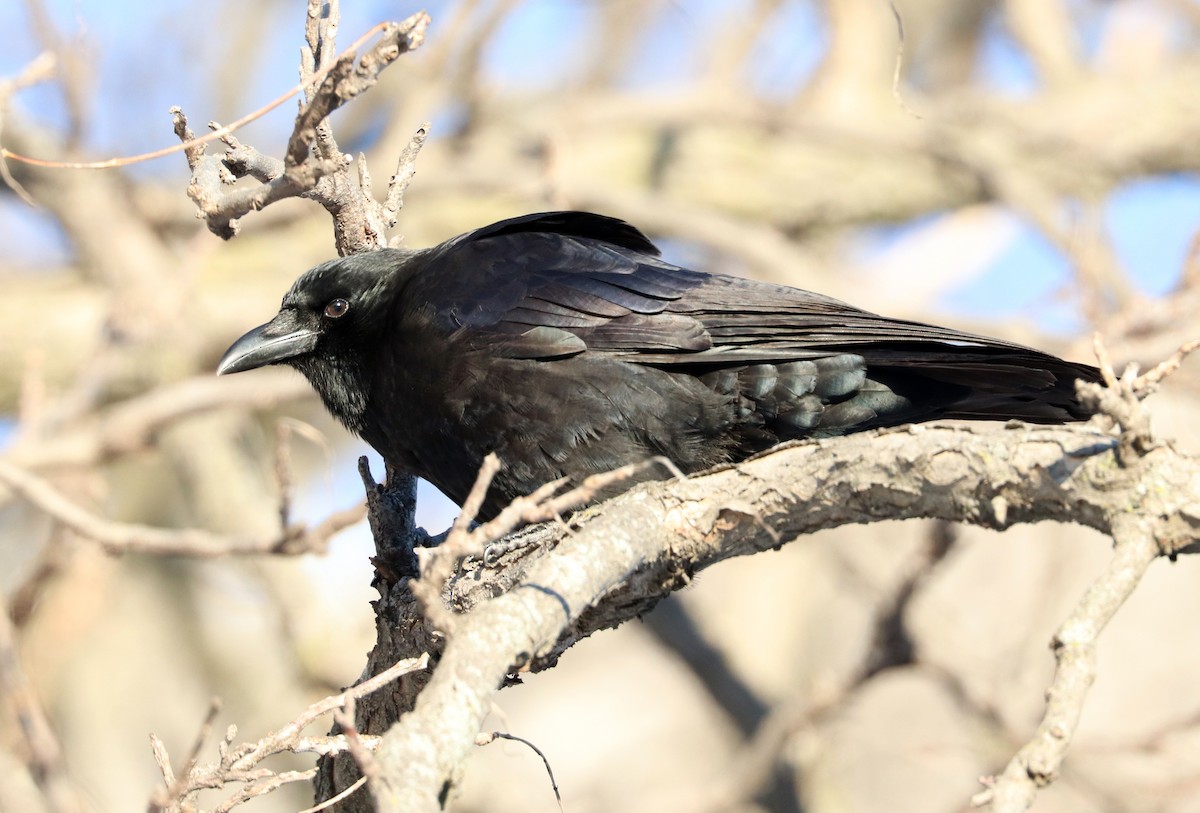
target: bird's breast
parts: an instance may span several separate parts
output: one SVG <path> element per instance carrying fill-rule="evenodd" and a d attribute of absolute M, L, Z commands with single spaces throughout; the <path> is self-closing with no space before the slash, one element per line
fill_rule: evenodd
<path fill-rule="evenodd" d="M 562 476 L 576 480 L 656 455 L 666 455 L 685 471 L 702 468 L 724 460 L 725 436 L 735 417 L 731 399 L 690 378 L 593 354 L 550 360 L 500 358 L 482 349 L 440 353 L 429 359 L 434 347 L 428 346 L 397 357 L 386 368 L 393 372 L 373 386 L 363 437 L 389 461 L 431 481 L 456 502 L 462 502 L 470 490 L 484 456 L 495 451 L 503 467 L 494 480 L 488 508 L 494 512 L 512 500 Z"/>

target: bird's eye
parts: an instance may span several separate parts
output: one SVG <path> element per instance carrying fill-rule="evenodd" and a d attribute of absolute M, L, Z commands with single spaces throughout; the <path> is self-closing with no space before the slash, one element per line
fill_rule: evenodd
<path fill-rule="evenodd" d="M 326 305 L 323 311 L 325 316 L 332 319 L 336 319 L 345 315 L 349 309 L 349 304 L 345 299 L 339 298 L 335 298 Z"/>

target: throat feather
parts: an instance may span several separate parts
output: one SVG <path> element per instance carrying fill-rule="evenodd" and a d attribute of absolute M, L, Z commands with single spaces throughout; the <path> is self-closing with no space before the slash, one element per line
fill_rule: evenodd
<path fill-rule="evenodd" d="M 295 366 L 309 381 L 321 398 L 328 411 L 352 432 L 361 435 L 364 425 L 364 416 L 369 396 L 370 384 L 360 361 L 337 356 L 325 358 L 307 358 L 295 360 Z"/>

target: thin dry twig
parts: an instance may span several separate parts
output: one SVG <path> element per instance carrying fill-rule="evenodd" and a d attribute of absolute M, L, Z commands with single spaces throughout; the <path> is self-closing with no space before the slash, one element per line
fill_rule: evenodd
<path fill-rule="evenodd" d="M 326 800 L 314 806 L 299 811 L 299 813 L 318 813 L 331 807 L 352 795 L 367 783 L 367 776 L 362 776 L 345 789 Z"/>
<path fill-rule="evenodd" d="M 93 170 L 123 167 L 171 155 L 182 151 L 189 154 L 189 163 L 195 150 L 215 140 L 219 140 L 268 113 L 298 94 L 322 82 L 337 63 L 332 63 L 267 104 L 227 125 L 199 137 L 190 137 L 181 143 L 137 155 L 88 162 L 56 161 L 27 156 L 0 146 L 0 158 L 45 168 L 77 170 Z M 397 23 L 381 22 L 370 29 L 343 52 L 353 60 L 354 52 L 378 33 L 387 32 Z M 172 108 L 170 112 L 177 114 L 180 108 Z"/>
<path fill-rule="evenodd" d="M 300 738 L 289 751 L 293 753 L 310 753 L 323 756 L 338 754 L 350 749 L 344 735 L 338 735 L 309 736 Z M 369 751 L 374 749 L 378 746 L 379 736 L 364 734 L 360 732 L 358 736 L 360 741 Z"/>
<path fill-rule="evenodd" d="M 238 537 L 216 533 L 202 529 L 166 529 L 138 524 L 112 521 L 91 513 L 66 497 L 47 481 L 0 459 L 0 482 L 81 537 L 97 542 L 111 553 L 137 552 L 210 558 L 228 555 L 278 554 L 297 555 L 324 551 L 330 538 L 342 530 L 361 521 L 365 515 L 365 506 L 360 504 L 333 514 L 315 526 L 293 525 L 278 535 L 266 538 Z"/>
<path fill-rule="evenodd" d="M 404 675 L 428 668 L 429 656 L 427 652 L 418 658 L 406 659 L 353 687 L 312 704 L 292 721 L 255 742 L 232 746 L 237 727 L 231 726 L 220 746 L 217 762 L 201 764 L 197 763 L 198 748 L 194 748 L 186 769 L 177 776 L 171 768 L 166 748 L 158 738 L 152 735 L 152 750 L 164 778 L 164 785 L 155 790 L 151 800 L 151 809 L 177 811 L 200 791 L 238 782 L 245 784 L 237 793 L 215 808 L 213 813 L 223 813 L 250 799 L 272 792 L 282 785 L 312 779 L 317 770 L 274 772 L 259 767 L 262 760 L 283 752 L 333 754 L 350 751 L 370 760 L 370 751 L 378 747 L 381 738 L 358 735 L 351 724 L 345 736 L 327 737 L 301 737 L 303 729 L 324 715 L 346 708 L 352 713 L 355 700 L 383 688 Z M 202 732 L 201 742 L 207 738 L 211 716 Z"/>
<path fill-rule="evenodd" d="M 428 668 L 429 657 L 427 653 L 417 658 L 406 659 L 398 662 L 388 669 L 339 694 L 330 696 L 311 705 L 289 724 L 268 735 L 252 746 L 243 746 L 231 755 L 231 763 L 243 769 L 251 766 L 267 756 L 283 751 L 302 729 L 321 716 L 344 706 L 348 698 L 357 699 L 383 688 L 400 677 Z"/>
<path fill-rule="evenodd" d="M 676 465 L 665 457 L 655 457 L 610 471 L 589 476 L 576 487 L 560 495 L 554 496 L 568 481 L 564 478 L 547 483 L 529 495 L 515 499 L 493 519 L 468 531 L 469 525 L 486 495 L 487 490 L 499 467 L 499 459 L 490 454 L 485 460 L 459 517 L 442 545 L 417 550 L 421 574 L 411 585 L 413 594 L 421 603 L 427 619 L 437 628 L 448 633 L 454 628 L 454 615 L 442 604 L 442 590 L 460 562 L 468 556 L 481 556 L 489 543 L 494 542 L 521 525 L 560 519 L 564 513 L 593 501 L 599 494 L 614 486 L 628 482 L 649 469 L 661 467 L 680 480 L 685 477 Z"/>
<path fill-rule="evenodd" d="M 417 130 L 398 158 L 396 169 L 390 181 L 381 214 L 388 229 L 394 228 L 397 222 L 399 212 L 403 206 L 403 198 L 416 173 L 416 158 L 425 143 L 430 126 L 428 122 Z"/>
<path fill-rule="evenodd" d="M 213 808 L 213 813 L 228 813 L 234 808 L 254 798 L 264 796 L 277 790 L 286 784 L 312 781 L 316 773 L 316 769 L 312 768 L 302 771 L 287 771 L 276 773 L 261 771 L 236 781 L 247 781 L 247 784 L 231 797 Z"/>
<path fill-rule="evenodd" d="M 221 408 L 270 409 L 282 403 L 313 397 L 313 390 L 303 378 L 286 371 L 265 371 L 244 380 L 236 377 L 228 380 L 207 374 L 166 385 L 114 405 L 75 426 L 48 436 L 23 436 L 4 454 L 8 462 L 26 469 L 81 468 L 99 464 L 148 448 L 163 430 L 188 417 Z"/>
<path fill-rule="evenodd" d="M 211 231 L 226 240 L 238 234 L 239 218 L 282 199 L 302 196 L 315 200 L 334 216 L 337 247 L 342 255 L 385 246 L 388 217 L 384 206 L 374 200 L 364 182 L 369 180 L 364 161 L 360 161 L 357 184 L 348 173 L 352 159 L 340 152 L 327 122 L 330 114 L 374 85 L 382 71 L 406 53 L 421 46 L 430 17 L 422 11 L 399 23 L 383 23 L 380 40 L 358 59 L 353 49 L 331 60 L 338 17 L 336 6 L 314 2 L 310 5 L 301 70 L 307 100 L 301 105 L 282 161 L 260 155 L 256 150 L 226 138 L 229 128 L 218 128 L 230 149 L 225 156 L 205 156 L 190 164 L 193 175 L 187 191 Z M 229 187 L 227 180 L 230 173 L 235 178 L 250 174 L 262 183 L 256 187 Z M 310 77 L 324 76 L 317 84 Z"/>
<path fill-rule="evenodd" d="M 911 116 L 917 119 L 923 118 L 908 106 L 903 97 L 900 88 L 904 57 L 905 42 L 906 38 L 903 17 L 894 2 L 889 2 L 889 6 L 895 19 L 898 37 L 892 81 L 892 95 L 898 106 Z"/>
<path fill-rule="evenodd" d="M 486 746 L 498 739 L 503 739 L 520 743 L 525 745 L 533 751 L 542 760 L 549 779 L 560 811 L 564 810 L 560 791 L 548 759 L 542 750 L 529 740 L 506 732 L 492 731 L 477 735 L 474 742 L 478 746 Z"/>
<path fill-rule="evenodd" d="M 0 612 L 0 690 L 19 724 L 20 733 L 25 745 L 25 758 L 30 775 L 40 790 L 51 813 L 81 813 L 84 809 L 80 796 L 68 777 L 59 742 L 27 678 L 18 653 L 14 630 L 6 612 Z"/>
<path fill-rule="evenodd" d="M 1169 357 L 1137 378 L 1135 384 L 1135 390 L 1140 398 L 1144 398 L 1154 393 L 1163 380 L 1176 372 L 1188 356 L 1200 348 L 1200 339 L 1193 339 L 1183 344 Z"/>
<path fill-rule="evenodd" d="M 992 813 L 1019 813 L 1032 805 L 1038 791 L 1054 781 L 1076 731 L 1088 691 L 1096 677 L 1096 647 L 1099 634 L 1137 587 L 1151 564 L 1162 553 L 1152 529 L 1137 516 L 1115 521 L 1112 533 L 1115 545 L 1113 558 L 1099 578 L 1091 585 L 1054 636 L 1053 645 L 1056 662 L 1055 675 L 1046 693 L 1046 711 L 1033 737 L 1021 748 L 991 785 L 970 800 L 975 807 L 991 804 Z"/>
<path fill-rule="evenodd" d="M 488 454 L 484 459 L 480 467 L 476 480 L 463 504 L 462 508 L 451 529 L 451 534 L 455 536 L 465 534 L 476 517 L 485 499 L 491 483 L 501 466 L 499 458 L 494 452 Z"/>
<path fill-rule="evenodd" d="M 163 776 L 164 784 L 155 789 L 151 797 L 149 808 L 151 812 L 170 809 L 182 799 L 187 789 L 187 778 L 194 769 L 201 751 L 211 734 L 213 725 L 222 705 L 219 699 L 214 697 L 204 718 L 185 762 L 182 774 L 176 774 L 171 765 L 169 755 L 164 743 L 157 735 L 151 734 L 152 752 Z"/>
<path fill-rule="evenodd" d="M 1137 364 L 1129 364 L 1119 378 L 1116 374 L 1101 335 L 1097 332 L 1093 337 L 1093 345 L 1105 386 L 1083 382 L 1077 384 L 1078 396 L 1082 404 L 1111 419 L 1121 432 L 1121 444 L 1118 450 L 1118 459 L 1125 465 L 1131 465 L 1154 446 L 1149 413 L 1141 402 L 1156 390 L 1163 380 L 1179 369 L 1186 357 L 1200 347 L 1200 340 L 1187 341 L 1169 357 L 1139 377 Z"/>
<path fill-rule="evenodd" d="M 56 56 L 51 50 L 42 53 L 28 64 L 17 76 L 0 82 L 0 138 L 2 138 L 6 115 L 11 97 L 23 89 L 48 80 L 55 75 L 58 65 Z M 28 192 L 12 175 L 7 163 L 8 154 L 0 148 L 0 179 L 28 205 L 36 207 L 37 203 Z"/>
<path fill-rule="evenodd" d="M 362 739 L 355 723 L 355 716 L 356 704 L 353 696 L 348 696 L 342 709 L 334 711 L 334 721 L 342 730 L 342 734 L 348 750 L 363 775 L 370 784 L 379 774 L 379 768 L 375 763 L 370 752 Z"/>
<path fill-rule="evenodd" d="M 20 629 L 28 622 L 47 588 L 63 571 L 75 548 L 63 534 L 53 533 L 39 549 L 37 560 L 24 578 L 11 588 L 9 592 L 7 608 L 13 626 Z"/>
<path fill-rule="evenodd" d="M 177 138 L 182 142 L 178 147 L 184 151 L 189 168 L 194 171 L 206 151 L 206 142 L 199 141 L 189 126 L 186 116 L 180 107 L 176 105 L 169 108 L 168 112 L 172 115 L 173 130 Z M 231 132 L 223 136 L 217 136 L 223 141 L 234 138 Z M 209 128 L 215 130 L 220 128 Z M 210 137 L 214 134 L 210 133 Z"/>

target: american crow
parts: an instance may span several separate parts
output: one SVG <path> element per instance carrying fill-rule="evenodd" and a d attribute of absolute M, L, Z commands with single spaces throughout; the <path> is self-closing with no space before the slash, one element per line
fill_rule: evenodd
<path fill-rule="evenodd" d="M 746 456 L 788 439 L 836 435 L 881 426 L 943 418 L 1065 422 L 1089 415 L 1075 397 L 1075 380 L 1098 381 L 1098 370 L 1022 346 L 927 324 L 884 318 L 813 292 L 685 269 L 666 262 L 646 236 L 624 221 L 582 212 L 553 212 L 505 220 L 422 250 L 385 249 L 326 262 L 303 274 L 284 297 L 278 315 L 234 342 L 218 365 L 220 375 L 285 362 L 306 375 L 331 413 L 396 466 L 426 478 L 461 505 L 486 454 L 495 451 L 503 464 L 480 516 L 492 516 L 513 498 L 561 476 L 576 478 L 663 454 L 687 473 Z"/>

